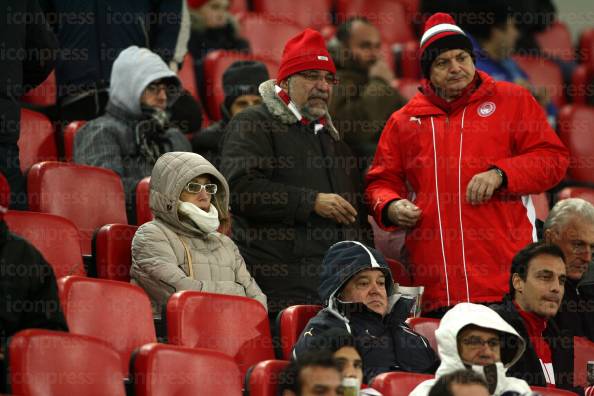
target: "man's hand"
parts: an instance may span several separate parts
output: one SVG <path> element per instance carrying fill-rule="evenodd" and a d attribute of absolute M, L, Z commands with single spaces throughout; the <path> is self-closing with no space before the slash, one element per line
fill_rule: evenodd
<path fill-rule="evenodd" d="M 492 196 L 495 190 L 501 186 L 503 179 L 497 171 L 493 169 L 474 175 L 468 185 L 466 195 L 467 202 L 473 205 L 477 205 L 488 201 Z"/>
<path fill-rule="evenodd" d="M 355 222 L 357 214 L 356 209 L 346 200 L 337 194 L 329 193 L 318 193 L 314 205 L 314 210 L 319 216 L 333 220 L 338 223 L 347 225 Z"/>
<path fill-rule="evenodd" d="M 383 80 L 390 85 L 395 78 L 394 74 L 388 65 L 387 62 L 382 59 L 378 59 L 369 69 L 368 74 L 369 78 L 375 77 Z"/>
<path fill-rule="evenodd" d="M 399 199 L 401 200 L 394 201 L 389 204 L 388 210 L 387 214 L 390 221 L 398 226 L 408 228 L 414 227 L 421 216 L 422 212 L 420 208 L 419 208 L 407 199 Z"/>

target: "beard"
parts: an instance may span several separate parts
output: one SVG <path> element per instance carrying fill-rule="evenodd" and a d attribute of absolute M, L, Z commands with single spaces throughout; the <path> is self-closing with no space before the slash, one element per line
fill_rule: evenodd
<path fill-rule="evenodd" d="M 324 116 L 328 111 L 328 102 L 329 95 L 323 94 L 313 94 L 302 108 L 301 111 L 302 115 L 309 120 L 312 121 Z M 316 104 L 312 106 L 309 102 L 317 98 Z"/>

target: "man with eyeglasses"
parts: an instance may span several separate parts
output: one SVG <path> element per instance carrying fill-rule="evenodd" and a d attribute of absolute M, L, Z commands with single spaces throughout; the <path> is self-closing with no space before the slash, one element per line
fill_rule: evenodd
<path fill-rule="evenodd" d="M 509 294 L 505 296 L 502 303 L 491 307 L 523 337 L 526 342 L 526 351 L 522 356 L 508 371 L 508 375 L 523 379 L 532 386 L 553 387 L 565 389 L 583 395 L 584 390 L 573 385 L 574 369 L 573 336 L 569 331 L 560 329 L 551 319 L 557 314 L 563 297 L 567 275 L 564 253 L 557 245 L 541 242 L 529 244 L 515 255 L 512 261 L 509 282 Z"/>
<path fill-rule="evenodd" d="M 232 191 L 231 204 L 234 219 L 232 235 L 253 275 L 269 299 L 269 312 L 273 316 L 288 305 L 319 303 L 317 292 L 321 262 L 326 251 L 333 243 L 346 239 L 370 241 L 371 237 L 362 203 L 362 180 L 349 147 L 343 142 L 328 113 L 328 105 L 333 87 L 337 82 L 335 75 L 336 69 L 320 33 L 309 28 L 287 41 L 276 78 L 262 83 L 259 88 L 263 103 L 249 108 L 236 115 L 227 126 L 226 139 L 223 144 L 221 168 L 228 180 Z"/>
<path fill-rule="evenodd" d="M 594 205 L 580 198 L 570 198 L 559 201 L 551 210 L 544 224 L 544 237 L 547 242 L 557 244 L 564 253 L 567 276 L 564 295 L 559 311 L 553 320 L 561 328 L 570 330 L 574 336 L 584 336 L 594 342 L 594 268 L 592 262 L 592 258 L 594 247 Z"/>
<path fill-rule="evenodd" d="M 410 395 L 415 396 L 424 396 L 428 395 L 432 386 L 442 377 L 462 369 L 472 370 L 482 376 L 487 384 L 490 395 L 501 395 L 507 392 L 515 392 L 519 394 L 530 392 L 530 387 L 525 381 L 508 375 L 508 368 L 520 359 L 525 349 L 525 341 L 512 326 L 507 323 L 493 310 L 483 305 L 468 303 L 460 303 L 447 312 L 441 320 L 438 328 L 435 333 L 441 363 L 437 370 L 435 379 L 425 381 L 418 385 Z"/>
<path fill-rule="evenodd" d="M 191 151 L 191 144 L 178 128 L 170 126 L 169 109 L 181 93 L 181 83 L 176 75 L 158 55 L 145 48 L 131 46 L 121 52 L 113 63 L 109 99 L 105 114 L 85 124 L 76 135 L 74 145 L 74 162 L 113 170 L 122 178 L 126 199 L 128 221 L 133 225 L 136 219 L 134 201 L 136 185 L 141 179 L 150 175 L 154 164 L 162 154 L 172 151 Z"/>

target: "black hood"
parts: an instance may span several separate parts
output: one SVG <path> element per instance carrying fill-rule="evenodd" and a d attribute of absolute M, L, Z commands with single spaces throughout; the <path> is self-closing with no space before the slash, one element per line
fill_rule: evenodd
<path fill-rule="evenodd" d="M 371 269 L 379 269 L 384 272 L 386 279 L 386 286 L 388 298 L 394 293 L 394 284 L 392 275 L 390 269 L 383 256 L 380 252 L 359 242 L 353 241 L 343 241 L 335 244 L 329 248 L 323 260 L 320 286 L 318 290 L 320 296 L 323 302 L 327 305 L 330 298 L 347 283 L 349 279 L 362 270 Z"/>

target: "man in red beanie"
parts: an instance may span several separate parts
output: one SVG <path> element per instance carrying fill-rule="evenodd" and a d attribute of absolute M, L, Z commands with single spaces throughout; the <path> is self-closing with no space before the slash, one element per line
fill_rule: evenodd
<path fill-rule="evenodd" d="M 529 195 L 546 191 L 562 179 L 568 165 L 568 152 L 548 124 L 545 113 L 527 90 L 512 83 L 497 82 L 485 73 L 475 70 L 471 41 L 448 14 L 436 13 L 428 19 L 420 45 L 420 61 L 424 79 L 419 93 L 404 107 L 392 115 L 383 131 L 372 166 L 367 176 L 366 194 L 375 219 L 382 228 L 392 231 L 400 227 L 408 230 L 406 242 L 415 283 L 425 286 L 424 315 L 440 316 L 450 307 L 460 302 L 482 303 L 499 301 L 507 291 L 507 275 L 512 256 L 529 242 L 536 240 L 535 210 Z"/>
<path fill-rule="evenodd" d="M 328 104 L 333 87 L 336 83 L 335 66 L 318 31 L 307 29 L 287 42 L 282 57 L 277 79 L 263 82 L 259 89 L 264 103 L 245 110 L 234 117 L 227 126 L 226 140 L 222 144 L 222 170 L 229 182 L 232 194 L 233 227 L 232 236 L 252 273 L 270 300 L 269 311 L 273 315 L 288 305 L 319 303 L 317 292 L 320 265 L 326 251 L 333 243 L 346 239 L 371 240 L 362 203 L 363 184 L 355 159 L 335 128 L 328 114 Z"/>

